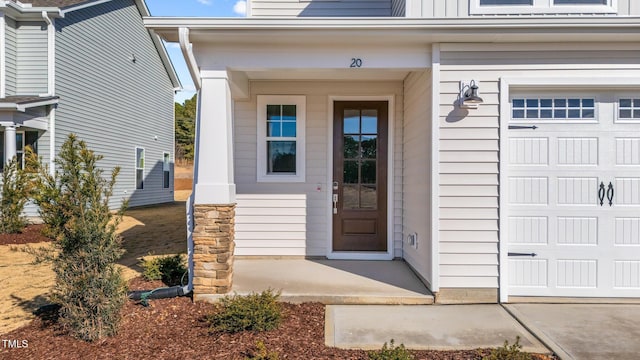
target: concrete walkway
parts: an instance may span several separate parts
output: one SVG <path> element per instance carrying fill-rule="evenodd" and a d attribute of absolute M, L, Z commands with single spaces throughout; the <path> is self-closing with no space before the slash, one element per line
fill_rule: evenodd
<path fill-rule="evenodd" d="M 574 359 L 640 359 L 640 305 L 617 304 L 510 304 L 505 306 L 508 310 L 522 322 L 526 327 L 543 341 L 563 360 Z"/>
<path fill-rule="evenodd" d="M 548 349 L 523 327 L 499 305 L 442 305 L 420 306 L 343 306 L 327 306 L 326 312 L 325 341 L 328 346 L 344 348 L 379 349 L 384 343 L 394 339 L 396 344 L 403 343 L 407 348 L 416 349 L 445 350 L 491 348 L 502 346 L 506 339 L 512 345 L 518 336 L 525 352 L 549 353 Z"/>
<path fill-rule="evenodd" d="M 285 259 L 281 260 L 267 259 L 236 259 L 234 263 L 234 275 L 232 291 L 241 294 L 261 291 L 270 288 L 281 291 L 281 300 L 296 303 L 315 301 L 327 304 L 431 304 L 435 300 L 428 290 L 403 261 L 360 261 Z"/>

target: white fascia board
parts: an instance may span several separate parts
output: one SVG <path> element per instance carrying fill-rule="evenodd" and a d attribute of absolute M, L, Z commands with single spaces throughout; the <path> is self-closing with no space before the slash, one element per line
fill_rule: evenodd
<path fill-rule="evenodd" d="M 60 103 L 58 98 L 53 98 L 55 99 L 46 99 L 46 100 L 30 102 L 22 104 L 10 104 L 8 105 L 13 105 L 13 108 L 19 111 L 24 112 L 26 109 L 36 107 L 44 106 L 49 105 L 56 104 Z"/>
<path fill-rule="evenodd" d="M 80 4 L 71 6 L 61 10 L 61 14 L 64 16 L 66 13 L 75 11 L 94 6 L 108 2 L 113 1 L 111 0 L 97 0 L 95 1 L 82 3 Z"/>
<path fill-rule="evenodd" d="M 536 16 L 511 18 L 513 17 L 487 17 L 467 18 L 434 19 L 420 18 L 370 18 L 364 17 L 350 18 L 225 18 L 185 17 L 144 17 L 145 26 L 155 29 L 185 27 L 193 29 L 256 29 L 260 30 L 273 29 L 316 29 L 320 28 L 333 29 L 383 29 L 387 28 L 400 29 L 465 29 L 472 30 L 498 28 L 520 28 L 534 30 L 538 28 L 551 28 L 564 27 L 569 28 L 594 27 L 617 27 L 640 26 L 640 17 L 636 16 L 614 17 L 558 16 L 554 17 Z"/>
<path fill-rule="evenodd" d="M 238 43 L 238 39 L 233 35 L 244 36 L 245 41 L 256 41 L 255 37 L 261 37 L 281 42 L 298 41 L 305 35 L 299 31 L 308 31 L 310 35 L 335 38 L 350 33 L 362 38 L 378 39 L 390 36 L 405 42 L 415 41 L 432 42 L 476 42 L 480 43 L 549 41 L 560 42 L 619 41 L 640 41 L 640 17 L 525 17 L 512 18 L 487 16 L 474 18 L 429 19 L 405 18 L 296 18 L 281 19 L 259 18 L 245 18 L 241 19 L 145 17 L 144 22 L 146 27 L 153 30 L 167 41 L 178 42 L 178 28 L 187 28 L 191 30 L 193 43 L 199 38 L 203 41 L 228 42 Z M 213 32 L 221 34 L 215 37 L 208 36 Z"/>
<path fill-rule="evenodd" d="M 61 9 L 56 7 L 33 7 L 29 4 L 22 5 L 21 3 L 17 3 L 9 1 L 0 1 L 0 10 L 13 18 L 24 21 L 27 20 L 41 20 L 41 15 L 44 10 L 50 17 L 61 17 Z"/>

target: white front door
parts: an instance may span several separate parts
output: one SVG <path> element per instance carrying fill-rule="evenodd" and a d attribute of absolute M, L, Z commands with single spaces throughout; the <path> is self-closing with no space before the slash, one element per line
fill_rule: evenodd
<path fill-rule="evenodd" d="M 502 237 L 508 241 L 509 262 L 508 266 L 509 294 L 517 296 L 640 297 L 640 99 L 604 93 L 598 94 L 520 95 L 512 96 L 506 155 L 508 180 L 506 185 L 508 230 Z"/>

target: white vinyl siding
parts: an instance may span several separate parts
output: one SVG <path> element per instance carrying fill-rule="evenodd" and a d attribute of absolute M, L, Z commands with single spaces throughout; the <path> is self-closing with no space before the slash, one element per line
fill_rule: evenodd
<path fill-rule="evenodd" d="M 432 283 L 432 277 L 431 212 L 430 206 L 431 202 L 431 108 L 429 99 L 431 99 L 431 72 L 427 71 L 413 72 L 404 80 L 404 115 L 403 190 L 403 238 L 404 242 L 403 251 L 403 257 L 422 278 Z M 417 235 L 417 248 L 410 245 L 407 240 L 410 235 Z"/>
<path fill-rule="evenodd" d="M 6 59 L 5 64 L 6 88 L 6 96 L 16 95 L 17 62 L 17 44 L 16 21 L 5 16 L 6 25 L 5 26 L 5 53 Z"/>
<path fill-rule="evenodd" d="M 252 0 L 248 3 L 251 6 L 250 13 L 252 17 L 365 17 L 392 16 L 392 0 L 284 0 Z"/>
<path fill-rule="evenodd" d="M 45 23 L 37 22 L 18 22 L 16 34 L 17 43 L 16 66 L 16 95 L 33 95 L 46 94 L 48 90 L 48 41 Z"/>
<path fill-rule="evenodd" d="M 234 171 L 238 203 L 237 208 L 237 224 L 243 225 L 236 228 L 236 253 L 246 255 L 292 255 L 327 256 L 330 235 L 328 214 L 331 206 L 329 199 L 331 175 L 327 173 L 327 161 L 328 145 L 331 141 L 328 132 L 328 115 L 329 96 L 366 96 L 395 95 L 395 156 L 394 169 L 388 169 L 394 174 L 395 188 L 390 190 L 394 192 L 395 203 L 391 204 L 394 217 L 393 227 L 395 256 L 401 256 L 402 242 L 402 100 L 403 87 L 400 81 L 385 82 L 295 81 L 254 81 L 250 84 L 252 95 L 248 101 L 235 101 L 234 106 Z M 257 95 L 298 95 L 306 97 L 306 153 L 306 180 L 302 183 L 257 183 L 256 128 Z M 258 212 L 258 218 L 246 215 L 246 207 Z M 278 231 L 263 232 L 265 236 L 260 236 L 259 229 L 274 229 Z M 296 217 L 303 216 L 305 220 L 288 220 L 289 216 Z M 284 203 L 289 210 L 279 210 Z M 283 243 L 288 238 L 294 242 Z M 266 238 L 275 235 L 277 239 Z M 271 213 L 271 217 L 261 217 Z M 280 204 L 273 208 L 272 203 Z"/>
<path fill-rule="evenodd" d="M 441 61 L 440 130 L 440 256 L 441 288 L 452 287 L 498 287 L 498 252 L 499 228 L 498 211 L 499 177 L 497 165 L 500 158 L 498 144 L 500 123 L 499 102 L 499 79 L 506 76 L 555 77 L 581 76 L 586 77 L 621 77 L 640 76 L 640 66 L 632 60 L 640 55 L 640 51 L 609 49 L 604 57 L 601 50 L 595 50 L 602 45 L 579 46 L 552 44 L 546 46 L 510 44 L 487 46 L 467 46 L 465 52 L 462 45 L 442 45 Z M 480 96 L 485 100 L 479 107 L 462 113 L 452 106 L 458 95 L 460 81 L 478 80 Z"/>
<path fill-rule="evenodd" d="M 421 0 L 421 6 L 416 7 L 416 13 L 411 16 L 427 18 L 456 18 L 472 16 L 482 16 L 480 15 L 473 15 L 470 6 L 470 2 L 479 0 Z M 640 2 L 636 0 L 617 0 L 616 14 L 621 16 L 634 15 L 640 15 Z M 584 11 L 572 11 L 570 15 L 587 16 L 602 16 L 605 14 L 594 14 L 594 12 Z M 517 16 L 520 13 L 510 13 Z M 532 14 L 530 12 L 521 14 Z M 556 7 L 561 8 L 566 5 Z M 552 15 L 551 13 L 546 15 Z M 565 9 L 565 14 L 567 13 Z"/>
<path fill-rule="evenodd" d="M 89 145 L 96 153 L 104 156 L 100 163 L 108 175 L 115 166 L 121 167 L 110 206 L 117 208 L 123 198 L 129 199 L 129 206 L 138 206 L 173 201 L 173 184 L 168 191 L 163 188 L 163 152 L 174 147 L 174 97 L 173 86 L 148 31 L 144 27 L 140 14 L 133 0 L 115 0 L 67 13 L 64 18 L 56 19 L 56 95 L 61 97 L 56 113 L 56 148 L 58 152 L 69 133 L 74 132 Z M 137 145 L 144 148 L 146 158 L 144 191 L 135 191 L 135 166 L 134 149 Z"/>

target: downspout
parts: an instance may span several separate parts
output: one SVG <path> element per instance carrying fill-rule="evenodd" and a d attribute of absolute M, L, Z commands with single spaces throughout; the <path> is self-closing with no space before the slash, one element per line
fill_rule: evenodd
<path fill-rule="evenodd" d="M 48 46 L 48 79 L 47 92 L 46 96 L 55 96 L 55 27 L 52 19 L 48 15 L 46 11 L 42 11 L 42 19 L 47 23 Z M 56 140 L 56 113 L 57 105 L 52 105 L 50 109 L 49 120 L 49 170 L 51 175 L 53 175 L 55 171 L 55 154 L 56 146 L 55 148 Z"/>
<path fill-rule="evenodd" d="M 147 299 L 155 299 L 189 295 L 193 290 L 193 275 L 194 267 L 193 262 L 194 246 L 193 242 L 194 212 L 193 206 L 195 191 L 195 181 L 192 187 L 192 193 L 186 203 L 187 240 L 188 274 L 188 284 L 184 286 L 177 286 L 166 288 L 161 288 L 149 291 L 135 291 L 129 293 L 129 298 L 136 300 L 141 300 L 144 305 Z M 192 51 L 191 45 L 189 41 L 189 28 L 179 28 L 179 43 L 184 57 L 198 94 L 196 114 L 199 114 L 200 102 L 200 95 L 201 83 L 198 66 Z M 198 134 L 199 122 L 196 118 L 195 149 L 195 159 L 194 163 L 197 164 L 199 139 Z M 194 169 L 194 180 L 197 179 L 198 170 L 196 166 Z"/>

